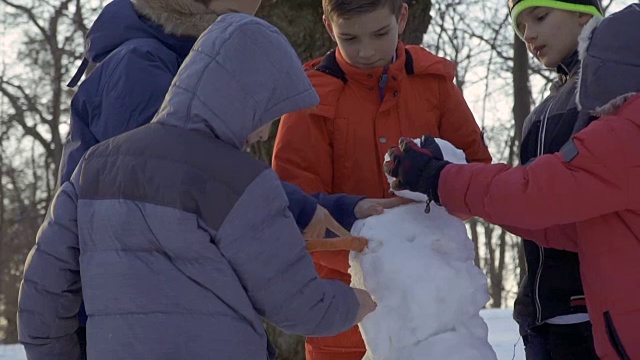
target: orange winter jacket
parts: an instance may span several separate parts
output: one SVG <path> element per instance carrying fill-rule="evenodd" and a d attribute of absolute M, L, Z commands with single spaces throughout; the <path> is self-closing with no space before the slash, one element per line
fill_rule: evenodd
<path fill-rule="evenodd" d="M 483 142 L 481 132 L 459 89 L 453 83 L 455 67 L 452 63 L 431 53 L 419 46 L 405 46 L 399 43 L 396 60 L 385 69 L 364 70 L 356 68 L 347 63 L 338 49 L 305 65 L 306 71 L 320 98 L 320 104 L 315 108 L 285 115 L 281 120 L 273 154 L 273 167 L 282 180 L 298 185 L 307 192 L 347 193 L 375 198 L 390 197 L 388 184 L 382 168 L 384 156 L 391 146 L 397 145 L 400 137 L 417 138 L 427 133 L 447 140 L 464 151 L 470 162 L 491 162 L 491 156 Z M 330 338 L 313 338 L 307 340 L 307 359 L 319 360 L 330 359 L 360 359 L 364 353 L 364 346 L 356 327 L 349 332 Z M 320 276 L 350 282 L 348 251 L 321 251 L 312 253 Z"/>

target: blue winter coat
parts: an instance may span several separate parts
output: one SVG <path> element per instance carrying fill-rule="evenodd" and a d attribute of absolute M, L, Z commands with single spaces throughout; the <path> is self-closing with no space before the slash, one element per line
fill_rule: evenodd
<path fill-rule="evenodd" d="M 69 180 L 80 159 L 91 146 L 150 122 L 163 100 L 173 78 L 196 40 L 196 37 L 168 35 L 160 25 L 154 23 L 137 13 L 130 0 L 114 0 L 105 7 L 90 29 L 87 38 L 86 60 L 70 84 L 74 86 L 90 62 L 96 66 L 79 88 L 72 101 L 71 108 L 71 129 L 64 147 L 59 173 L 59 184 Z M 306 228 L 314 213 L 318 202 L 323 206 L 344 226 L 349 228 L 355 220 L 353 209 L 362 198 L 357 196 L 315 194 L 311 197 L 303 193 L 297 186 L 282 182 L 289 200 L 289 207 L 301 229 Z"/>
<path fill-rule="evenodd" d="M 167 34 L 162 27 L 137 13 L 130 0 L 114 0 L 105 7 L 92 26 L 87 37 L 86 59 L 69 85 L 74 87 L 90 63 L 96 67 L 80 85 L 71 103 L 71 129 L 64 147 L 59 172 L 59 185 L 69 180 L 81 158 L 89 148 L 110 138 L 149 123 L 159 108 L 173 78 L 196 40 L 196 37 Z M 300 229 L 306 228 L 314 214 L 318 203 L 329 210 L 333 217 L 348 229 L 356 221 L 353 210 L 362 197 L 357 196 L 314 194 L 310 197 L 295 185 L 283 182 L 290 209 Z M 82 327 L 87 320 L 82 308 L 80 314 Z"/>

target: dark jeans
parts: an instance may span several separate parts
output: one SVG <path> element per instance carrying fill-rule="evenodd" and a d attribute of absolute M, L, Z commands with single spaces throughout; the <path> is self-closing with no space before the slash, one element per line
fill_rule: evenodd
<path fill-rule="evenodd" d="M 76 333 L 78 337 L 79 345 L 80 345 L 81 357 L 83 360 L 87 360 L 86 347 L 87 346 L 86 339 L 86 327 L 78 327 Z"/>
<path fill-rule="evenodd" d="M 530 330 L 523 338 L 527 360 L 595 360 L 599 359 L 594 348 L 591 324 L 590 322 L 584 322 L 575 324 L 559 325 L 545 323 Z"/>

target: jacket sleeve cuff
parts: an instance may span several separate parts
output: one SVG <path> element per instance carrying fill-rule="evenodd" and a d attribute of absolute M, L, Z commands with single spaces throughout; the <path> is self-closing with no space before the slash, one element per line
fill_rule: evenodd
<path fill-rule="evenodd" d="M 298 186 L 282 181 L 282 185 L 284 189 L 289 203 L 288 207 L 294 218 L 298 227 L 302 232 L 309 225 L 315 213 L 318 202 L 311 196 L 303 192 Z"/>
<path fill-rule="evenodd" d="M 317 193 L 312 195 L 318 200 L 318 204 L 326 208 L 335 220 L 346 229 L 349 231 L 357 219 L 355 215 L 355 207 L 357 203 L 365 198 L 364 196 L 358 196 L 342 194 L 328 195 L 320 193 Z"/>
<path fill-rule="evenodd" d="M 440 176 L 440 179 L 438 185 L 438 193 L 440 197 L 441 204 L 451 213 L 470 215 L 473 215 L 466 204 L 466 189 L 461 189 L 459 185 L 462 181 L 451 181 L 448 179 L 454 179 L 464 175 L 459 173 L 459 170 L 463 165 L 450 164 L 444 168 Z"/>

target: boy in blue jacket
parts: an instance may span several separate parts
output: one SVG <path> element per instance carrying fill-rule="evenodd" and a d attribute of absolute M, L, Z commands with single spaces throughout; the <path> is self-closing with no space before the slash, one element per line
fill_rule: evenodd
<path fill-rule="evenodd" d="M 149 123 L 158 110 L 173 79 L 199 35 L 213 23 L 217 15 L 233 10 L 254 15 L 257 8 L 247 0 L 232 1 L 180 0 L 114 0 L 105 7 L 92 26 L 87 36 L 87 47 L 84 61 L 68 86 L 75 87 L 88 68 L 92 69 L 81 84 L 71 103 L 71 130 L 63 151 L 58 180 L 59 186 L 68 181 L 83 155 L 94 145 L 113 137 Z M 306 237 L 316 238 L 323 237 L 327 229 L 340 236 L 349 236 L 348 230 L 356 219 L 380 213 L 385 208 L 400 204 L 398 199 L 364 199 L 357 196 L 316 194 L 312 197 L 304 193 L 296 186 L 282 182 L 289 201 L 289 209 Z M 84 326 L 87 317 L 81 307 L 79 335 L 81 343 L 84 343 Z"/>
<path fill-rule="evenodd" d="M 266 320 L 288 332 L 302 335 L 321 336 L 339 333 L 357 323 L 377 306 L 366 291 L 318 277 L 301 235 L 288 209 L 287 199 L 277 176 L 266 164 L 247 155 L 242 149 L 282 114 L 318 104 L 318 98 L 289 42 L 274 26 L 242 12 L 222 15 L 198 40 L 173 81 L 163 103 L 151 123 L 99 143 L 86 152 L 71 178 L 59 188 L 27 261 L 19 301 L 19 334 L 29 360 L 79 360 L 82 354 L 75 332 L 78 326 L 77 313 L 84 298 L 89 318 L 87 325 L 88 359 L 95 360 L 223 359 L 227 360 L 276 359 L 261 320 Z"/>

